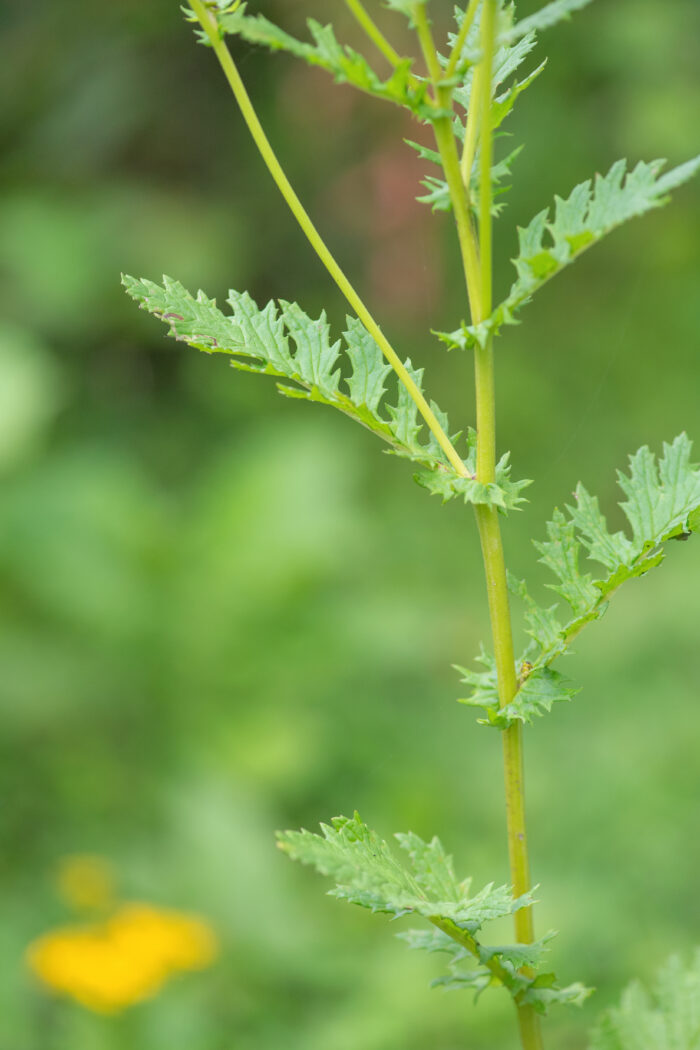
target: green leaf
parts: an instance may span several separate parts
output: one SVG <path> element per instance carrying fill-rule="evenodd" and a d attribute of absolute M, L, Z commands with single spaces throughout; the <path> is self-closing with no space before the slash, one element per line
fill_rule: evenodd
<path fill-rule="evenodd" d="M 639 982 L 632 983 L 623 994 L 620 1005 L 608 1011 L 592 1034 L 589 1050 L 696 1050 L 700 1044 L 700 951 L 697 951 L 689 969 L 685 967 L 678 955 L 670 958 L 658 973 L 652 995 L 648 993 Z"/>
<path fill-rule="evenodd" d="M 529 87 L 544 69 L 545 61 L 522 80 L 508 83 L 535 45 L 535 33 L 531 32 L 513 46 L 506 44 L 497 46 L 494 56 L 492 84 L 492 129 L 497 130 L 512 110 L 518 97 Z M 453 99 L 466 113 L 469 108 L 473 84 L 474 64 L 479 59 L 480 21 L 480 10 L 472 23 L 463 47 L 459 65 L 462 71 L 453 90 Z M 427 204 L 435 211 L 446 211 L 452 209 L 447 180 L 430 175 L 421 182 L 428 192 L 417 199 Z M 523 147 L 518 147 L 492 166 L 492 178 L 495 198 L 503 195 L 510 188 L 502 183 L 511 173 L 511 166 Z M 470 180 L 470 206 L 476 215 L 479 210 L 480 163 L 477 152 Z M 513 19 L 512 5 L 503 0 L 500 4 L 500 24 L 504 27 L 511 27 Z M 457 31 L 447 36 L 450 49 L 454 47 L 465 16 L 465 11 L 455 8 Z M 441 166 L 440 155 L 409 141 L 424 159 Z M 455 117 L 454 128 L 458 139 L 465 140 L 466 118 Z M 496 199 L 491 212 L 496 217 L 501 214 L 504 204 Z M 441 64 L 445 67 L 449 58 L 440 55 Z"/>
<path fill-rule="evenodd" d="M 525 672 L 521 671 L 519 688 L 513 700 L 502 708 L 499 704 L 498 684 L 495 660 L 484 652 L 476 659 L 487 667 L 483 672 L 457 667 L 462 675 L 461 681 L 472 686 L 472 694 L 458 701 L 468 706 L 482 708 L 488 717 L 479 720 L 481 724 L 505 730 L 517 722 L 529 724 L 537 717 L 550 713 L 554 703 L 570 701 L 579 690 L 565 677 L 547 666 L 529 669 L 529 663 Z"/>
<path fill-rule="evenodd" d="M 554 703 L 570 700 L 578 691 L 567 678 L 551 669 L 555 660 L 568 652 L 574 639 L 587 624 L 602 618 L 615 591 L 624 583 L 643 575 L 663 562 L 665 544 L 671 540 L 687 538 L 700 529 L 700 467 L 691 463 L 692 443 L 683 433 L 670 444 L 665 444 L 659 461 L 645 446 L 629 458 L 629 474 L 618 473 L 619 484 L 627 498 L 619 504 L 629 520 L 631 535 L 609 531 L 597 500 L 580 483 L 575 490 L 575 505 L 555 510 L 547 528 L 547 540 L 535 543 L 542 563 L 556 575 L 557 582 L 549 585 L 570 607 L 569 619 L 562 621 L 556 614 L 557 606 L 541 607 L 531 597 L 525 583 L 509 576 L 509 588 L 525 605 L 525 629 L 533 641 L 516 665 L 520 686 L 512 702 L 500 709 L 495 659 L 483 650 L 477 659 L 484 669 L 475 671 L 459 667 L 463 682 L 473 687 L 470 695 L 459 702 L 485 710 L 481 723 L 503 729 L 518 721 L 527 722 L 550 711 Z M 581 551 L 605 570 L 602 574 L 580 570 Z"/>
<path fill-rule="evenodd" d="M 415 477 L 416 481 L 432 493 L 441 496 L 443 503 L 453 498 L 462 497 L 465 503 L 477 504 L 487 504 L 498 507 L 503 513 L 519 508 L 525 499 L 519 494 L 532 483 L 528 480 L 515 481 L 511 480 L 511 469 L 509 453 L 504 454 L 497 463 L 495 482 L 484 484 L 476 481 L 476 456 L 477 434 L 473 428 L 469 428 L 467 436 L 468 454 L 464 462 L 469 474 L 468 478 L 457 475 L 455 471 L 435 470 L 418 473 Z"/>
<path fill-rule="evenodd" d="M 513 27 L 514 7 L 506 0 L 500 0 L 499 24 L 501 29 L 493 57 L 492 88 L 494 131 L 510 111 L 518 95 L 529 86 L 544 68 L 544 63 L 520 82 L 515 81 L 506 88 L 501 90 L 520 67 L 537 44 L 535 30 L 523 34 L 511 44 L 504 38 Z M 465 71 L 454 90 L 454 99 L 465 111 L 469 111 L 476 62 L 480 59 L 481 9 L 475 17 L 463 47 L 460 64 Z M 465 11 L 456 8 L 457 31 L 448 35 L 448 42 L 450 49 L 454 48 L 463 23 Z M 464 139 L 464 122 L 456 127 L 458 135 Z M 514 91 L 515 95 L 508 107 L 506 101 Z M 448 58 L 442 58 L 443 65 L 447 63 Z M 499 110 L 505 107 L 505 113 Z"/>
<path fill-rule="evenodd" d="M 414 27 L 414 9 L 418 6 L 425 6 L 428 0 L 383 0 L 383 4 L 386 8 L 400 13 L 409 19 L 409 24 Z"/>
<path fill-rule="evenodd" d="M 571 15 L 589 4 L 592 0 L 553 0 L 538 11 L 514 24 L 513 26 L 499 34 L 498 42 L 502 44 L 512 44 L 519 39 L 534 31 L 546 29 L 564 20 L 570 19 Z"/>
<path fill-rule="evenodd" d="M 391 366 L 385 360 L 377 344 L 357 318 L 348 317 L 346 330 L 344 336 L 347 347 L 347 354 L 353 370 L 347 381 L 350 398 L 355 405 L 366 407 L 370 413 L 376 413 L 385 391 L 385 379 L 391 371 Z"/>
<path fill-rule="evenodd" d="M 540 288 L 574 261 L 585 251 L 623 223 L 667 203 L 669 192 L 695 175 L 700 169 L 700 156 L 664 174 L 660 174 L 665 162 L 640 163 L 629 172 L 625 160 L 617 161 L 607 174 L 579 184 L 566 199 L 555 197 L 554 217 L 549 209 L 539 212 L 524 229 L 519 229 L 519 253 L 514 263 L 518 276 L 505 300 L 497 306 L 490 318 L 477 329 L 465 326 L 447 337 L 451 344 L 464 349 L 475 344 L 483 345 L 489 333 L 497 331 L 502 325 L 515 323 L 515 313 Z"/>
<path fill-rule="evenodd" d="M 353 818 L 337 817 L 328 825 L 321 825 L 322 835 L 302 830 L 281 832 L 278 836 L 279 847 L 292 858 L 313 867 L 322 874 L 333 878 L 336 884 L 329 894 L 374 911 L 400 916 L 411 912 L 428 919 L 446 920 L 473 934 L 488 920 L 504 917 L 533 902 L 530 895 L 515 899 L 507 887 L 486 886 L 475 896 L 470 895 L 470 880 L 457 880 L 452 861 L 436 838 L 427 843 L 412 833 L 396 836 L 400 846 L 409 855 L 409 865 L 400 864 L 391 848 L 363 823 L 356 812 Z"/>
<path fill-rule="evenodd" d="M 505 205 L 498 198 L 503 196 L 511 188 L 507 185 L 503 185 L 503 180 L 511 176 L 513 163 L 522 150 L 521 145 L 510 152 L 507 156 L 493 165 L 491 171 L 494 201 L 491 210 L 494 217 L 498 217 L 502 212 Z M 421 203 L 428 204 L 433 211 L 448 211 L 453 209 L 448 185 L 445 179 L 427 175 L 420 183 L 428 192 L 416 199 Z M 417 151 L 420 157 L 441 166 L 441 160 L 439 154 L 407 139 L 407 144 Z M 470 196 L 470 206 L 474 213 L 478 213 L 480 203 L 479 180 L 476 171 L 472 180 Z"/>
<path fill-rule="evenodd" d="M 448 973 L 432 982 L 433 987 L 441 987 L 450 990 L 474 991 L 476 999 L 490 985 L 502 985 L 508 990 L 518 1004 L 531 1004 L 540 1013 L 545 1013 L 548 1007 L 555 1004 L 569 1004 L 580 1005 L 591 991 L 579 983 L 563 988 L 558 987 L 555 976 L 550 973 L 525 975 L 521 971 L 525 966 L 534 972 L 541 967 L 550 942 L 556 934 L 552 931 L 533 944 L 517 944 L 488 946 L 474 941 L 474 951 L 470 952 L 441 930 L 421 930 L 411 929 L 397 935 L 409 948 L 434 953 L 443 953 L 449 956 Z M 476 968 L 465 969 L 465 965 Z"/>
<path fill-rule="evenodd" d="M 162 285 L 126 276 L 122 279 L 127 292 L 145 309 L 167 323 L 170 335 L 204 352 L 230 354 L 232 365 L 238 370 L 271 375 L 286 380 L 277 386 L 283 396 L 329 405 L 369 429 L 389 446 L 388 450 L 423 467 L 417 478 L 422 486 L 446 500 L 462 495 L 467 503 L 493 505 L 506 512 L 523 502 L 520 492 L 529 482 L 511 480 L 507 455 L 500 460 L 494 485 L 481 486 L 471 477 L 475 471 L 475 434 L 471 430 L 465 465 L 471 476 L 464 478 L 452 467 L 432 434 L 423 441 L 424 425 L 414 402 L 403 383 L 394 380 L 395 404 L 385 404 L 385 382 L 391 370 L 373 339 L 357 319 L 348 318 L 343 340 L 333 341 L 325 313 L 313 320 L 296 304 L 284 301 L 270 302 L 261 310 L 247 293 L 229 292 L 230 315 L 226 315 L 201 290 L 195 298 L 178 282 L 164 276 Z M 405 366 L 421 392 L 423 369 L 414 369 L 409 359 Z M 446 433 L 450 433 L 449 420 L 436 404 L 430 405 Z M 342 366 L 347 358 L 351 371 L 347 377 L 342 374 Z"/>
<path fill-rule="evenodd" d="M 552 1005 L 569 1005 L 581 1007 L 588 997 L 592 994 L 593 990 L 578 982 L 562 988 L 557 985 L 555 974 L 542 974 L 535 979 L 522 994 L 519 1000 L 520 1004 L 533 1006 L 536 1012 L 542 1015 L 546 1014 Z"/>
<path fill-rule="evenodd" d="M 540 987 L 546 987 L 553 1002 L 553 978 L 546 974 L 544 978 L 520 973 L 522 967 L 538 968 L 552 934 L 531 945 L 483 945 L 475 936 L 488 921 L 501 919 L 533 903 L 531 893 L 515 899 L 507 887 L 488 885 L 472 896 L 469 879 L 458 880 L 452 860 L 436 837 L 427 843 L 412 832 L 395 836 L 408 861 L 401 863 L 392 849 L 362 822 L 357 812 L 353 818 L 337 817 L 328 825 L 321 825 L 321 835 L 302 830 L 278 833 L 278 846 L 292 858 L 309 865 L 336 882 L 329 894 L 366 908 L 398 918 L 408 914 L 421 916 L 433 924 L 434 929 L 406 931 L 398 935 L 410 948 L 448 954 L 450 973 L 433 984 L 449 987 L 469 988 L 478 994 L 491 984 L 502 984 L 519 1003 L 525 995 L 538 997 Z M 476 970 L 464 970 L 461 965 L 468 961 Z"/>
<path fill-rule="evenodd" d="M 284 51 L 330 73 L 338 83 L 347 83 L 366 93 L 404 107 L 427 119 L 436 115 L 436 109 L 429 97 L 429 84 L 415 77 L 411 72 L 411 60 L 407 59 L 399 63 L 387 79 L 382 79 L 363 56 L 348 46 L 339 44 L 331 24 L 324 26 L 312 18 L 306 21 L 313 42 L 300 41 L 273 23 L 263 15 L 250 15 L 246 13 L 247 4 L 243 4 L 233 11 L 224 12 L 217 16 L 222 33 L 241 37 L 249 43 L 266 47 L 272 51 Z"/>
<path fill-rule="evenodd" d="M 556 509 L 547 529 L 548 541 L 536 544 L 543 563 L 558 577 L 558 582 L 550 586 L 566 600 L 573 614 L 563 626 L 554 618 L 554 609 L 542 610 L 528 595 L 524 584 L 517 584 L 518 593 L 526 601 L 528 629 L 536 647 L 530 656 L 536 668 L 548 665 L 562 654 L 585 625 L 601 617 L 614 593 L 623 583 L 643 575 L 663 562 L 665 544 L 673 539 L 686 538 L 700 528 L 700 468 L 691 462 L 692 442 L 682 433 L 670 444 L 664 443 L 662 456 L 658 460 L 645 445 L 629 458 L 629 474 L 618 472 L 619 483 L 626 497 L 620 505 L 630 523 L 631 536 L 620 532 L 610 533 L 597 501 L 580 483 L 575 490 L 575 506 L 566 506 L 566 514 Z M 582 573 L 578 565 L 582 547 L 590 560 L 604 567 L 604 574 Z"/>

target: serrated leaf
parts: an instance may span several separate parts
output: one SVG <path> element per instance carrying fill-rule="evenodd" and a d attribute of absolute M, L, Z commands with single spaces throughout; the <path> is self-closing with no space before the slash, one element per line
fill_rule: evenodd
<path fill-rule="evenodd" d="M 557 509 L 547 527 L 548 541 L 535 544 L 541 555 L 540 560 L 558 577 L 558 582 L 550 586 L 567 601 L 572 615 L 563 625 L 554 615 L 555 606 L 544 610 L 531 599 L 524 584 L 513 580 L 511 589 L 525 601 L 527 629 L 535 645 L 527 654 L 535 669 L 547 667 L 568 650 L 571 643 L 585 625 L 600 618 L 617 589 L 626 582 L 641 576 L 662 563 L 665 544 L 675 539 L 688 537 L 700 528 L 700 468 L 691 462 L 692 444 L 686 434 L 681 434 L 670 444 L 664 443 L 662 456 L 657 460 L 646 446 L 630 457 L 629 474 L 618 473 L 620 486 L 627 498 L 620 504 L 630 523 L 631 535 L 609 531 L 597 500 L 580 483 L 575 491 L 576 505 L 566 507 L 566 515 Z M 579 564 L 582 547 L 590 559 L 606 569 L 602 575 L 581 571 Z"/>
<path fill-rule="evenodd" d="M 556 616 L 556 606 L 542 608 L 531 597 L 524 582 L 509 577 L 509 589 L 524 601 L 526 630 L 533 640 L 516 667 L 520 685 L 512 702 L 500 708 L 495 658 L 482 650 L 478 659 L 484 670 L 459 669 L 463 682 L 473 687 L 470 695 L 459 702 L 482 709 L 487 716 L 481 723 L 503 729 L 518 721 L 527 722 L 552 710 L 553 704 L 571 699 L 577 691 L 570 681 L 550 667 L 558 657 L 567 653 L 574 639 L 587 624 L 601 618 L 616 590 L 625 582 L 643 575 L 663 562 L 665 543 L 675 539 L 685 539 L 700 528 L 700 467 L 691 463 L 692 443 L 683 433 L 670 444 L 664 444 L 662 457 L 658 461 L 646 445 L 630 457 L 629 475 L 618 472 L 618 480 L 626 498 L 621 504 L 631 526 L 631 536 L 609 530 L 597 500 L 580 483 L 575 491 L 576 505 L 566 507 L 566 514 L 556 508 L 547 527 L 547 541 L 535 542 L 542 563 L 557 576 L 557 583 L 548 585 L 565 599 L 572 613 L 566 623 Z M 607 571 L 601 576 L 580 570 L 582 548 L 590 561 L 599 563 Z"/>
<path fill-rule="evenodd" d="M 388 78 L 382 79 L 363 56 L 347 45 L 340 44 L 331 25 L 322 25 L 312 18 L 307 21 L 312 42 L 300 41 L 262 15 L 250 15 L 246 13 L 247 4 L 243 4 L 232 11 L 224 12 L 217 16 L 222 33 L 238 36 L 250 43 L 266 47 L 272 51 L 284 51 L 330 73 L 337 82 L 349 84 L 366 93 L 404 107 L 425 118 L 434 117 L 437 111 L 429 97 L 429 84 L 415 77 L 411 71 L 411 61 L 408 59 L 399 63 Z"/>
<path fill-rule="evenodd" d="M 467 437 L 468 454 L 464 461 L 469 476 L 463 477 L 453 471 L 433 470 L 415 475 L 416 481 L 432 493 L 441 497 L 444 503 L 453 498 L 462 497 L 465 503 L 471 503 L 476 505 L 485 504 L 497 507 L 504 513 L 518 508 L 526 500 L 519 494 L 532 483 L 528 480 L 512 481 L 511 470 L 509 453 L 504 454 L 497 463 L 495 482 L 483 484 L 476 479 L 477 434 L 473 428 L 468 428 Z"/>
<path fill-rule="evenodd" d="M 669 191 L 687 181 L 700 170 L 700 156 L 661 176 L 664 161 L 641 162 L 629 172 L 625 160 L 617 161 L 605 176 L 599 175 L 576 186 L 567 199 L 555 197 L 554 216 L 549 208 L 539 212 L 525 228 L 519 229 L 519 253 L 514 263 L 518 275 L 506 299 L 496 307 L 490 318 L 478 328 L 464 325 L 447 337 L 451 344 L 465 349 L 476 344 L 484 345 L 486 338 L 505 324 L 515 323 L 515 314 L 543 285 L 573 262 L 585 251 L 623 223 L 667 203 Z"/>
<path fill-rule="evenodd" d="M 352 373 L 347 380 L 350 397 L 354 405 L 363 405 L 372 413 L 376 413 L 385 391 L 385 380 L 392 368 L 385 360 L 375 341 L 357 318 L 347 317 L 347 326 L 344 336 L 347 347 L 347 354 L 352 367 Z"/>
<path fill-rule="evenodd" d="M 507 156 L 493 165 L 491 171 L 493 190 L 492 216 L 497 217 L 502 213 L 505 204 L 498 199 L 509 190 L 509 186 L 503 184 L 503 180 L 510 177 L 513 163 L 522 150 L 521 145 L 510 152 Z M 429 192 L 416 198 L 419 202 L 429 205 L 433 211 L 450 211 L 452 204 L 447 180 L 428 175 L 420 183 Z M 480 203 L 479 180 L 476 172 L 471 184 L 470 205 L 474 212 L 478 213 Z M 407 139 L 408 145 L 415 149 L 421 157 L 437 164 L 441 163 L 439 155 Z"/>
<path fill-rule="evenodd" d="M 414 10 L 417 5 L 425 6 L 428 0 L 383 0 L 383 6 L 390 10 L 398 12 L 402 14 L 409 19 L 409 25 L 414 27 Z"/>
<path fill-rule="evenodd" d="M 435 928 L 431 929 L 411 929 L 397 933 L 396 937 L 406 943 L 410 949 L 425 951 L 429 953 L 436 953 L 440 952 L 448 954 L 459 961 L 469 955 L 467 949 L 441 930 Z"/>
<path fill-rule="evenodd" d="M 544 30 L 564 20 L 570 19 L 571 15 L 589 4 L 592 0 L 553 0 L 538 11 L 531 15 L 517 22 L 511 27 L 503 32 L 499 33 L 498 42 L 502 44 L 512 44 L 529 33 Z"/>
<path fill-rule="evenodd" d="M 554 974 L 545 974 L 537 977 L 521 995 L 518 1001 L 524 1005 L 531 1005 L 537 1013 L 543 1015 L 547 1013 L 549 1008 L 554 1005 L 568 1005 L 581 1007 L 593 992 L 592 988 L 587 987 L 580 982 L 576 982 L 563 988 L 559 987 Z"/>
<path fill-rule="evenodd" d="M 398 390 L 398 404 L 388 406 L 388 410 L 392 423 L 392 430 L 400 444 L 409 449 L 415 449 L 419 447 L 418 437 L 423 427 L 422 420 L 419 420 L 417 407 L 405 386 L 401 385 Z M 423 369 L 414 369 L 410 360 L 408 358 L 404 363 L 408 373 L 418 387 L 422 390 Z"/>
<path fill-rule="evenodd" d="M 482 653 L 478 659 L 486 665 L 486 671 L 480 672 L 457 667 L 463 676 L 461 681 L 472 686 L 472 694 L 458 701 L 468 706 L 480 708 L 486 712 L 487 718 L 480 720 L 481 724 L 492 726 L 499 729 L 506 729 L 518 722 L 529 724 L 535 719 L 551 712 L 553 704 L 571 700 L 578 690 L 566 677 L 546 666 L 529 669 L 525 675 L 521 675 L 521 683 L 515 696 L 509 704 L 500 707 L 496 666 L 493 658 Z"/>
<path fill-rule="evenodd" d="M 296 304 L 283 301 L 269 303 L 261 310 L 248 294 L 231 291 L 227 300 L 232 314 L 226 315 L 202 291 L 194 298 L 180 283 L 164 276 L 163 284 L 123 277 L 127 292 L 145 309 L 168 324 L 169 335 L 207 353 L 227 353 L 238 370 L 272 375 L 289 382 L 278 383 L 278 392 L 288 397 L 332 406 L 369 429 L 389 446 L 392 452 L 421 465 L 420 484 L 447 499 L 463 494 L 466 502 L 494 505 L 506 512 L 523 502 L 520 492 L 529 482 L 512 482 L 507 455 L 499 462 L 495 485 L 478 486 L 471 477 L 463 478 L 447 459 L 432 433 L 423 441 L 424 425 L 415 403 L 403 383 L 395 382 L 395 404 L 385 404 L 385 382 L 391 370 L 373 339 L 357 319 L 348 318 L 343 341 L 333 341 L 325 313 L 314 320 Z M 422 393 L 423 369 L 414 369 L 409 360 L 405 367 Z M 446 433 L 450 434 L 449 419 L 433 402 L 430 406 Z M 465 467 L 473 474 L 475 460 L 472 431 Z M 341 366 L 347 357 L 351 373 L 343 378 Z"/>
<path fill-rule="evenodd" d="M 620 1005 L 608 1011 L 592 1034 L 589 1050 L 688 1050 L 697 1050 L 700 1045 L 700 951 L 697 951 L 689 969 L 685 967 L 678 956 L 671 957 L 658 973 L 652 995 L 648 994 L 639 982 L 632 982 L 623 995 Z"/>
<path fill-rule="evenodd" d="M 534 31 L 511 46 L 507 44 L 497 46 L 493 60 L 492 91 L 492 129 L 496 131 L 512 110 L 518 97 L 529 87 L 544 69 L 544 62 L 523 79 L 507 83 L 536 44 Z M 474 64 L 480 57 L 479 48 L 481 11 L 478 11 L 468 32 L 459 63 L 463 71 L 453 89 L 453 101 L 466 112 L 469 108 L 473 86 Z M 492 214 L 497 218 L 505 205 L 496 199 L 510 188 L 502 182 L 511 174 L 511 166 L 523 147 L 519 147 L 492 166 L 493 197 Z M 435 211 L 451 210 L 451 200 L 446 179 L 429 175 L 421 183 L 428 192 L 416 199 L 427 204 Z M 476 215 L 479 210 L 480 163 L 477 152 L 470 179 L 470 206 Z M 512 26 L 513 16 L 512 5 L 503 0 L 499 0 L 499 23 L 505 28 Z M 457 31 L 447 36 L 450 49 L 454 47 L 465 16 L 464 9 L 455 8 Z M 454 117 L 454 129 L 458 139 L 464 141 L 466 118 Z M 440 156 L 409 143 L 426 159 L 441 166 Z M 440 55 L 441 64 L 445 67 L 449 58 Z"/>
<path fill-rule="evenodd" d="M 488 920 L 504 917 L 531 903 L 531 896 L 515 899 L 506 887 L 487 886 L 474 896 L 469 896 L 469 880 L 457 881 L 450 861 L 437 838 L 427 844 L 414 834 L 397 836 L 400 845 L 409 854 L 410 864 L 406 867 L 399 863 L 390 847 L 363 823 L 356 813 L 353 818 L 337 817 L 328 825 L 321 825 L 322 835 L 314 834 L 304 830 L 283 832 L 278 835 L 279 846 L 294 859 L 315 867 L 317 871 L 334 879 L 336 883 L 330 894 L 369 909 L 398 916 L 412 912 L 430 920 L 439 919 L 448 921 L 473 934 Z"/>

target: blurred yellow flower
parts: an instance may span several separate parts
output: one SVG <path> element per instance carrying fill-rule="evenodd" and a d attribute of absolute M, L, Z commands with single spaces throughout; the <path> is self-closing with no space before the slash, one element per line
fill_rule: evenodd
<path fill-rule="evenodd" d="M 35 974 L 49 987 L 98 1012 L 113 1013 L 155 995 L 168 978 L 180 972 L 203 969 L 212 963 L 217 953 L 217 941 L 212 929 L 200 919 L 177 912 L 158 909 L 146 904 L 125 904 L 106 921 L 83 926 L 69 926 L 51 931 L 34 942 L 28 949 L 28 962 Z"/>

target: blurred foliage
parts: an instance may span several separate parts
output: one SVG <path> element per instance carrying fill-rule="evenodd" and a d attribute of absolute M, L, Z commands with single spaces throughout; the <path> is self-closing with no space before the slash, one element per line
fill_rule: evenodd
<path fill-rule="evenodd" d="M 175 2 L 29 0 L 2 7 L 0 82 L 0 710 L 1 1050 L 456 1050 L 514 1046 L 510 1007 L 495 994 L 478 1005 L 427 989 L 440 963 L 406 951 L 380 920 L 339 907 L 273 849 L 273 829 L 307 825 L 357 806 L 384 836 L 399 827 L 441 836 L 476 882 L 506 878 L 499 743 L 454 702 L 460 688 L 449 664 L 469 662 L 487 631 L 476 536 L 468 507 L 442 507 L 410 482 L 410 467 L 377 453 L 371 439 L 320 408 L 285 403 L 267 387 L 165 340 L 160 326 L 134 309 L 119 287 L 120 270 L 158 278 L 163 270 L 221 297 L 230 284 L 264 300 L 280 295 L 343 321 L 344 305 L 294 227 L 247 139 L 211 55 L 196 46 Z M 552 956 L 563 979 L 582 979 L 600 989 L 584 1010 L 550 1022 L 550 1045 L 580 1050 L 592 1020 L 633 973 L 648 978 L 661 958 L 700 942 L 697 914 L 698 672 L 700 544 L 674 548 L 664 571 L 629 586 L 567 667 L 584 692 L 528 734 L 529 803 L 540 929 L 561 928 Z M 513 447 L 517 476 L 534 477 L 530 506 L 507 521 L 506 540 L 516 574 L 532 576 L 536 558 L 529 541 L 581 478 L 611 508 L 626 452 L 686 430 L 700 443 L 699 188 L 681 190 L 673 206 L 616 234 L 531 305 L 527 326 L 509 331 L 499 347 L 501 448 Z M 391 110 L 325 82 L 324 74 L 239 46 L 242 71 L 305 201 L 402 350 L 426 368 L 431 389 L 455 420 L 472 423 L 470 361 L 420 333 L 455 326 L 464 311 L 450 225 L 414 203 L 422 165 L 400 141 L 423 133 Z M 551 62 L 509 130 L 526 145 L 501 227 L 506 230 L 617 157 L 683 160 L 697 152 L 699 9 L 696 0 L 618 0 L 594 5 L 544 41 Z M 213 970 L 181 978 L 116 1022 L 44 995 L 22 961 L 27 944 L 66 917 L 52 885 L 61 858 L 74 852 L 104 855 L 121 873 L 125 897 L 206 915 L 223 945 Z M 328 16 L 322 0 L 268 0 L 269 13 L 300 33 L 305 15 Z M 508 286 L 515 233 L 498 232 L 500 287 Z M 348 41 L 360 41 L 336 4 Z M 439 21 L 452 5 L 433 0 Z"/>

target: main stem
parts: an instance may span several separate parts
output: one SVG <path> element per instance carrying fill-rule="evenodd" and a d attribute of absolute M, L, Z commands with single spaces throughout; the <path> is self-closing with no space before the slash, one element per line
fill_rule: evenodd
<path fill-rule="evenodd" d="M 483 0 L 481 31 L 482 60 L 475 72 L 468 130 L 479 128 L 480 160 L 479 228 L 480 242 L 478 248 L 470 213 L 468 188 L 472 165 L 469 160 L 467 173 L 461 167 L 451 122 L 447 119 L 435 121 L 435 134 L 450 192 L 459 235 L 472 320 L 476 326 L 490 316 L 493 308 L 492 194 L 493 134 L 491 111 L 491 88 L 497 12 L 496 0 Z M 482 505 L 475 508 L 485 570 L 490 617 L 498 679 L 500 707 L 511 703 L 518 688 L 504 553 L 498 512 L 494 507 Z M 516 897 L 530 891 L 530 878 L 526 830 L 522 725 L 518 723 L 502 731 L 508 844 L 511 879 Z M 496 458 L 496 416 L 493 342 L 490 337 L 475 349 L 477 420 L 477 479 L 483 483 L 495 482 Z M 441 109 L 449 100 L 450 87 L 446 88 L 423 4 L 414 7 L 414 19 L 428 68 Z M 542 1050 L 543 1044 L 539 1017 L 531 1006 L 516 1005 L 522 1050 Z M 529 906 L 515 912 L 515 932 L 518 943 L 534 942 L 533 912 Z"/>

